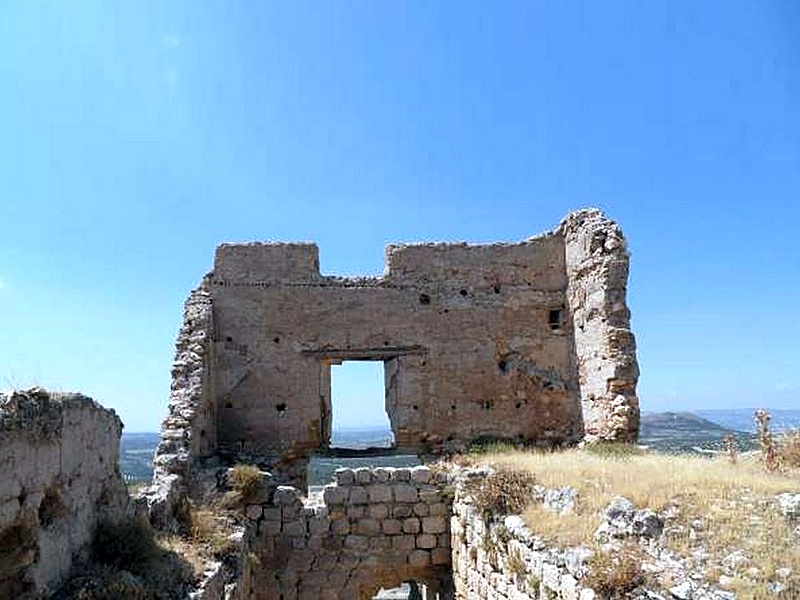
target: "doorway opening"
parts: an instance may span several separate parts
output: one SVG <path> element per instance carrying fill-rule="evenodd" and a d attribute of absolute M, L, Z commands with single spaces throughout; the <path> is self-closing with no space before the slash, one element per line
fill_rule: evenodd
<path fill-rule="evenodd" d="M 350 360 L 331 365 L 330 381 L 332 417 L 331 440 L 330 447 L 360 450 L 371 448 L 392 448 L 394 444 L 394 436 L 386 409 L 386 392 L 384 360 Z"/>

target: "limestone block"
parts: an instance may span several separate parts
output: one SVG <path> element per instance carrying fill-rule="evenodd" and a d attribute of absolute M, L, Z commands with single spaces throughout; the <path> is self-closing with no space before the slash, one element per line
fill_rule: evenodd
<path fill-rule="evenodd" d="M 389 535 L 394 535 L 398 534 L 402 532 L 402 522 L 397 519 L 386 519 L 381 522 L 381 529 L 384 534 Z"/>
<path fill-rule="evenodd" d="M 264 506 L 262 512 L 264 520 L 269 521 L 281 521 L 281 509 L 278 507 L 268 506 Z"/>
<path fill-rule="evenodd" d="M 390 486 L 385 484 L 374 484 L 367 487 L 369 502 L 374 503 L 388 503 L 392 502 L 392 490 Z"/>
<path fill-rule="evenodd" d="M 410 517 L 403 520 L 403 530 L 405 533 L 414 534 L 419 533 L 420 529 L 420 522 L 418 518 Z"/>
<path fill-rule="evenodd" d="M 416 486 L 405 484 L 393 485 L 393 490 L 395 502 L 400 503 L 416 503 L 418 500 L 418 492 Z"/>
<path fill-rule="evenodd" d="M 392 509 L 392 516 L 396 518 L 405 518 L 411 516 L 413 512 L 413 507 L 410 505 L 404 504 L 395 505 Z"/>
<path fill-rule="evenodd" d="M 347 503 L 351 505 L 366 504 L 368 501 L 368 494 L 366 489 L 362 487 L 353 487 L 349 489 L 349 493 Z"/>
<path fill-rule="evenodd" d="M 271 536 L 276 536 L 280 534 L 281 530 L 281 520 L 262 520 L 259 525 L 259 531 L 262 535 Z"/>
<path fill-rule="evenodd" d="M 350 523 L 349 519 L 344 518 L 340 519 L 336 519 L 331 521 L 330 528 L 332 534 L 339 535 L 346 535 L 350 533 Z"/>
<path fill-rule="evenodd" d="M 422 533 L 424 534 L 417 535 L 416 540 L 416 547 L 423 549 L 431 549 L 436 547 L 437 543 L 437 539 L 435 535 Z"/>
<path fill-rule="evenodd" d="M 400 535 L 391 537 L 392 543 L 392 547 L 396 550 L 405 552 L 410 551 L 414 549 L 416 545 L 416 540 L 414 535 Z"/>
<path fill-rule="evenodd" d="M 400 467 L 402 468 L 396 468 L 391 470 L 390 477 L 391 482 L 406 482 L 410 481 L 410 468 Z"/>
<path fill-rule="evenodd" d="M 369 538 L 363 535 L 349 534 L 344 541 L 344 547 L 349 550 L 360 552 L 368 551 L 369 545 Z"/>
<path fill-rule="evenodd" d="M 429 514 L 432 516 L 442 516 L 444 517 L 449 516 L 450 512 L 448 508 L 448 505 L 443 502 L 438 502 L 430 505 L 429 508 Z"/>
<path fill-rule="evenodd" d="M 423 465 L 414 467 L 410 470 L 411 481 L 418 484 L 426 484 L 430 482 L 431 478 L 431 473 L 428 467 Z"/>
<path fill-rule="evenodd" d="M 369 518 L 363 518 L 354 522 L 355 533 L 370 536 L 377 536 L 381 532 L 380 523 L 377 519 Z"/>
<path fill-rule="evenodd" d="M 366 467 L 362 467 L 355 470 L 355 483 L 360 485 L 369 484 L 372 479 L 372 469 Z"/>
<path fill-rule="evenodd" d="M 308 526 L 309 534 L 313 536 L 321 535 L 328 532 L 331 523 L 330 519 L 326 516 L 322 516 L 320 517 L 316 517 L 308 520 Z"/>
<path fill-rule="evenodd" d="M 431 553 L 426 550 L 418 549 L 413 551 L 409 554 L 408 561 L 409 565 L 418 568 L 428 566 L 431 562 Z"/>
<path fill-rule="evenodd" d="M 386 483 L 390 481 L 391 475 L 390 469 L 383 467 L 378 467 L 373 470 L 373 481 L 380 483 Z"/>
<path fill-rule="evenodd" d="M 247 518 L 254 521 L 260 519 L 263 513 L 262 505 L 248 505 L 245 510 L 245 515 L 246 513 Z"/>
<path fill-rule="evenodd" d="M 389 506 L 386 504 L 372 504 L 367 506 L 367 512 L 368 516 L 378 519 L 386 519 L 389 515 Z"/>
<path fill-rule="evenodd" d="M 364 517 L 366 513 L 366 506 L 362 504 L 360 505 L 352 505 L 347 507 L 346 512 L 348 518 L 352 519 L 356 519 Z"/>
<path fill-rule="evenodd" d="M 306 522 L 303 520 L 297 519 L 299 520 L 295 520 L 283 522 L 281 532 L 286 536 L 302 536 L 306 534 Z"/>
<path fill-rule="evenodd" d="M 437 534 L 446 532 L 447 528 L 446 520 L 444 517 L 437 516 L 433 517 L 422 517 L 422 532 L 429 533 Z"/>
<path fill-rule="evenodd" d="M 339 468 L 335 471 L 334 475 L 336 483 L 340 486 L 350 486 L 354 484 L 355 480 L 355 472 L 351 469 L 343 468 Z"/>
<path fill-rule="evenodd" d="M 379 556 L 383 556 L 383 554 L 391 548 L 391 538 L 383 536 L 376 537 L 372 537 L 370 540 L 370 550 L 373 552 L 378 553 Z"/>
<path fill-rule="evenodd" d="M 323 487 L 323 499 L 326 505 L 330 505 L 331 506 L 345 503 L 348 497 L 348 488 L 344 488 L 334 484 L 329 484 Z"/>
<path fill-rule="evenodd" d="M 428 517 L 430 510 L 428 504 L 422 503 L 416 503 L 413 508 L 413 512 L 416 516 L 423 517 Z"/>

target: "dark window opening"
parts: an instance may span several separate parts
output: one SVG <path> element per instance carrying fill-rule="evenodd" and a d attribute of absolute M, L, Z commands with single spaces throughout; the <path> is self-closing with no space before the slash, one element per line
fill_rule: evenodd
<path fill-rule="evenodd" d="M 419 295 L 419 303 L 422 305 L 429 305 L 431 301 L 430 297 L 427 293 L 423 293 Z"/>
<path fill-rule="evenodd" d="M 283 413 L 287 410 L 287 406 L 286 403 L 280 403 L 276 404 L 276 409 L 279 413 Z"/>
<path fill-rule="evenodd" d="M 561 323 L 562 311 L 561 309 L 549 310 L 548 324 L 553 331 L 561 329 Z"/>
<path fill-rule="evenodd" d="M 469 294 L 468 293 L 466 289 L 461 289 L 459 292 L 459 294 L 463 297 L 465 297 Z"/>

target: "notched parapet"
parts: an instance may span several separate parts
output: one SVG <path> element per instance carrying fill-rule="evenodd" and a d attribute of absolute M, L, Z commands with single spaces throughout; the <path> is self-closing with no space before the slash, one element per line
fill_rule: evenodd
<path fill-rule="evenodd" d="M 563 238 L 552 234 L 547 234 L 519 243 L 479 245 L 437 243 L 433 244 L 391 245 L 386 248 L 386 279 L 394 283 L 418 284 L 428 282 L 469 286 L 477 288 L 499 286 L 535 286 L 537 290 L 551 291 L 564 289 L 565 285 Z"/>
<path fill-rule="evenodd" d="M 216 250 L 213 273 L 215 283 L 241 284 L 262 282 L 299 283 L 315 282 L 320 280 L 319 253 L 317 245 L 310 243 L 248 243 L 246 244 L 221 244 Z"/>

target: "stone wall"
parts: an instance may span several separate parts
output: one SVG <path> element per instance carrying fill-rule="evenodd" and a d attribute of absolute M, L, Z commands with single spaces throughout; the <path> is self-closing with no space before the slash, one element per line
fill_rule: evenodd
<path fill-rule="evenodd" d="M 534 600 L 556 598 L 563 600 L 593 600 L 596 596 L 594 591 L 581 585 L 580 579 L 585 573 L 585 562 L 591 552 L 581 548 L 561 550 L 548 547 L 527 528 L 520 517 L 515 515 L 493 520 L 482 514 L 464 493 L 464 489 L 459 487 L 453 507 L 451 522 L 452 546 L 452 565 L 455 595 L 458 600 L 472 600 L 478 598 L 489 600 Z"/>
<path fill-rule="evenodd" d="M 450 535 L 449 529 L 451 504 L 447 485 L 427 467 L 410 468 L 340 469 L 336 472 L 336 482 L 325 486 L 321 500 L 304 500 L 297 488 L 278 485 L 269 501 L 247 506 L 245 511 L 256 532 L 250 548 L 258 564 L 251 569 L 251 579 L 244 597 L 256 600 L 283 600 L 339 598 L 371 598 L 381 587 L 392 588 L 409 579 L 425 585 L 431 598 L 452 598 Z"/>
<path fill-rule="evenodd" d="M 153 515 L 172 503 L 175 489 L 187 489 L 192 464 L 211 455 L 269 465 L 284 481 L 303 486 L 308 457 L 329 447 L 332 421 L 331 366 L 347 360 L 381 361 L 385 376 L 385 407 L 399 452 L 427 455 L 461 450 L 481 437 L 509 438 L 520 443 L 550 446 L 572 444 L 582 439 L 634 441 L 638 433 L 637 364 L 626 299 L 628 252 L 619 227 L 595 209 L 572 212 L 555 230 L 514 245 L 419 244 L 387 247 L 387 272 L 380 278 L 340 278 L 321 275 L 317 247 L 312 244 L 223 244 L 217 249 L 213 270 L 188 300 L 177 345 L 170 404 L 156 461 L 156 485 L 151 492 Z"/>
<path fill-rule="evenodd" d="M 68 573 L 74 561 L 86 556 L 96 523 L 103 518 L 118 518 L 125 513 L 127 494 L 118 469 L 118 446 L 122 426 L 118 417 L 89 398 L 76 394 L 50 394 L 38 388 L 0 396 L 0 537 L 0 598 L 27 598 L 51 591 Z"/>

